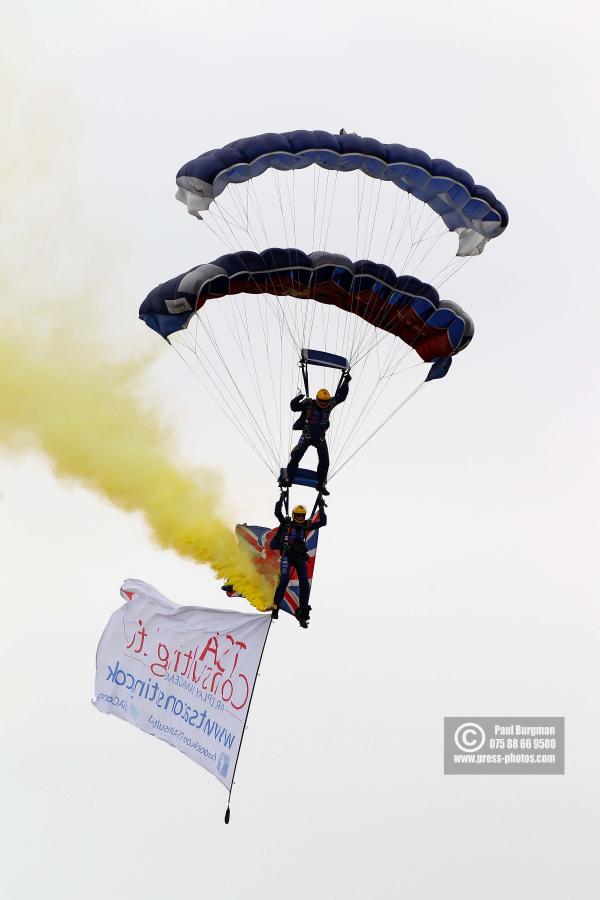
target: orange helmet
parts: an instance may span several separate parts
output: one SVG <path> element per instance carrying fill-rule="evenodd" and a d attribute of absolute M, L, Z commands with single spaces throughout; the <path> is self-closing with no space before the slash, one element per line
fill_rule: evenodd
<path fill-rule="evenodd" d="M 321 388 L 317 393 L 316 398 L 317 403 L 320 407 L 325 408 L 330 404 L 331 400 L 331 395 L 329 391 L 325 388 Z"/>

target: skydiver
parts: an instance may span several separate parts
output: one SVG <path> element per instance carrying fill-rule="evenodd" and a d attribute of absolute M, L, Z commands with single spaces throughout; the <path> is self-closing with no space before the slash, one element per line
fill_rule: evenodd
<path fill-rule="evenodd" d="M 306 539 L 308 533 L 326 525 L 327 519 L 324 500 L 320 495 L 318 501 L 319 514 L 306 522 L 307 509 L 302 505 L 298 505 L 293 508 L 291 517 L 283 515 L 282 506 L 287 493 L 283 491 L 275 506 L 274 514 L 280 523 L 280 527 L 271 541 L 270 547 L 281 552 L 279 581 L 274 596 L 273 603 L 272 618 L 276 619 L 290 579 L 292 569 L 296 570 L 299 582 L 299 607 L 294 614 L 302 628 L 307 628 L 311 609 L 308 602 L 310 589 L 307 567 L 308 554 Z"/>
<path fill-rule="evenodd" d="M 289 403 L 293 412 L 301 412 L 301 415 L 293 425 L 293 430 L 301 430 L 302 434 L 296 446 L 292 449 L 287 469 L 287 477 L 279 480 L 280 486 L 286 487 L 293 483 L 301 460 L 309 446 L 313 446 L 317 449 L 318 459 L 317 476 L 319 484 L 318 489 L 320 494 L 329 495 L 326 485 L 329 466 L 329 455 L 326 437 L 326 433 L 330 425 L 329 416 L 334 407 L 344 402 L 348 395 L 351 376 L 346 370 L 333 398 L 325 387 L 318 391 L 314 400 L 300 393 Z"/>

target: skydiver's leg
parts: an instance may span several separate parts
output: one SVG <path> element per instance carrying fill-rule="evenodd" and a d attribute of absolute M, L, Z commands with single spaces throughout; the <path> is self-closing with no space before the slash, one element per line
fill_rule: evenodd
<path fill-rule="evenodd" d="M 290 560 L 286 554 L 282 554 L 280 564 L 280 575 L 278 584 L 274 596 L 274 605 L 279 609 L 283 600 L 285 591 L 288 585 L 290 578 Z"/>
<path fill-rule="evenodd" d="M 317 446 L 318 462 L 317 475 L 319 484 L 322 488 L 325 486 L 327 479 L 330 462 L 328 448 L 326 439 L 324 438 L 318 441 Z"/>
<path fill-rule="evenodd" d="M 296 446 L 292 449 L 289 462 L 287 466 L 287 479 L 292 484 L 298 470 L 299 464 L 307 449 L 311 442 L 302 434 Z"/>
<path fill-rule="evenodd" d="M 309 603 L 310 586 L 308 576 L 306 559 L 303 558 L 296 561 L 295 566 L 299 582 L 299 601 L 300 611 L 305 619 L 308 619 L 310 610 Z"/>

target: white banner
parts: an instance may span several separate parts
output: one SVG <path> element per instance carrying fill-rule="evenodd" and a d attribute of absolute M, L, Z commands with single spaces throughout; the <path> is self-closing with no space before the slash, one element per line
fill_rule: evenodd
<path fill-rule="evenodd" d="M 143 581 L 127 580 L 120 591 L 127 603 L 112 615 L 100 639 L 96 659 L 95 706 L 101 712 L 114 715 L 176 747 L 211 773 L 230 790 L 258 666 L 270 623 L 270 616 L 193 607 L 179 607 Z"/>

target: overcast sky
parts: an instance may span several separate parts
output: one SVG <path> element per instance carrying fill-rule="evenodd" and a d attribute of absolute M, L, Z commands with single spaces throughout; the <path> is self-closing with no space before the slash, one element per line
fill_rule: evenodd
<path fill-rule="evenodd" d="M 147 385 L 172 430 L 174 455 L 221 471 L 230 521 L 270 522 L 275 484 L 218 416 L 211 425 L 199 418 L 205 399 L 176 359 L 137 319 L 138 304 L 155 284 L 214 255 L 199 226 L 174 199 L 175 173 L 188 158 L 240 136 L 299 128 L 346 129 L 423 149 L 466 168 L 508 206 L 510 227 L 457 277 L 453 294 L 475 318 L 476 337 L 444 381 L 428 386 L 336 481 L 311 600 L 315 614 L 308 633 L 284 616 L 270 634 L 236 779 L 231 825 L 223 826 L 224 788 L 180 753 L 113 718 L 98 715 L 91 705 L 96 645 L 126 576 L 146 580 L 177 602 L 224 606 L 212 573 L 157 548 L 139 516 L 123 514 L 81 487 L 57 482 L 41 455 L 0 456 L 2 727 L 0 882 L 5 900 L 131 898 L 216 894 L 224 898 L 472 900 L 593 900 L 600 892 L 597 867 L 599 702 L 598 639 L 598 233 L 597 8 L 589 3 L 349 2 L 81 3 L 58 1 L 5 8 L 3 101 L 10 147 L 2 177 L 11 215 L 3 223 L 2 306 L 11 317 L 25 301 L 21 324 L 74 289 L 83 297 L 71 331 L 85 333 L 91 303 L 100 314 L 107 341 L 132 354 L 155 354 Z M 567 716 L 565 776 L 443 777 L 442 719 L 462 715 Z"/>

